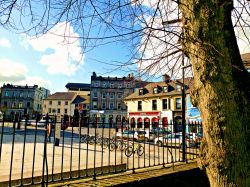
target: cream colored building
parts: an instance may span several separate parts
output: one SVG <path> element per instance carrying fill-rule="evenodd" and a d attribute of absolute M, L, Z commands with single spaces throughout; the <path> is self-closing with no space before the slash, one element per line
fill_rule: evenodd
<path fill-rule="evenodd" d="M 175 81 L 170 80 L 168 76 L 161 82 L 151 83 L 147 85 L 143 88 L 138 89 L 137 91 L 125 98 L 125 104 L 127 105 L 128 113 L 129 126 L 136 128 L 142 128 L 163 127 L 167 128 L 173 121 L 180 121 L 181 119 L 182 104 L 181 89 L 182 84 L 179 80 Z M 192 83 L 192 79 L 185 79 L 185 87 L 187 93 L 189 86 Z"/>
<path fill-rule="evenodd" d="M 55 115 L 57 116 L 57 120 L 61 120 L 64 115 L 71 115 L 73 109 L 71 104 L 74 99 L 76 98 L 77 94 L 73 92 L 57 92 L 53 94 L 44 99 L 43 104 L 43 114 Z"/>

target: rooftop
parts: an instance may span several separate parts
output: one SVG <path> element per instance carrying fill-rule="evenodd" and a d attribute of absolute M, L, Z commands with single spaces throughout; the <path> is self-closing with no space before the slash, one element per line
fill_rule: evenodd
<path fill-rule="evenodd" d="M 72 92 L 57 92 L 47 97 L 45 100 L 71 100 L 75 97 L 76 93 Z"/>
<path fill-rule="evenodd" d="M 88 104 L 90 103 L 90 96 L 82 95 L 77 95 L 75 99 L 73 100 L 72 104 L 77 104 L 81 103 Z"/>
<path fill-rule="evenodd" d="M 72 88 L 75 89 L 75 88 L 80 89 L 90 89 L 90 84 L 86 83 L 67 83 L 65 87 L 68 89 Z"/>
<path fill-rule="evenodd" d="M 170 95 L 180 95 L 181 93 L 180 91 L 176 91 L 176 85 L 182 85 L 182 80 L 171 80 L 168 82 L 163 82 L 165 81 L 150 83 L 145 86 L 146 87 L 141 88 L 127 97 L 126 96 L 125 100 L 136 99 L 144 98 L 157 97 L 165 96 Z M 189 92 L 188 89 L 192 86 L 193 80 L 192 78 L 186 78 L 185 81 L 185 86 L 187 90 L 186 92 L 187 93 Z M 161 89 L 164 87 L 168 87 L 168 91 L 167 92 L 159 91 L 159 93 L 153 93 L 154 88 L 156 88 L 157 87 Z M 139 95 L 139 90 L 144 88 L 145 92 L 143 95 Z"/>
<path fill-rule="evenodd" d="M 250 69 L 250 53 L 244 53 L 246 54 L 241 54 L 241 57 L 244 64 L 246 68 L 246 69 Z"/>

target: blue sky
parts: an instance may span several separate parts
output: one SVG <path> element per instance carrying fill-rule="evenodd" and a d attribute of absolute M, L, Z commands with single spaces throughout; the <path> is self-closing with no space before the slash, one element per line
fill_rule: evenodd
<path fill-rule="evenodd" d="M 91 74 L 95 71 L 97 75 L 108 76 L 125 76 L 132 71 L 126 67 L 122 71 L 119 67 L 116 71 L 112 71 L 117 68 L 97 61 L 109 63 L 116 63 L 113 61 L 125 62 L 129 61 L 131 48 L 129 48 L 129 40 L 125 43 L 118 42 L 105 45 L 99 45 L 89 52 L 82 54 L 80 35 L 71 24 L 63 20 L 53 26 L 48 32 L 36 38 L 31 38 L 23 34 L 16 34 L 1 27 L 0 28 L 0 87 L 4 83 L 9 83 L 21 85 L 32 85 L 36 84 L 49 89 L 53 93 L 59 91 L 66 91 L 65 85 L 69 82 L 90 83 Z M 160 54 L 166 51 L 165 42 L 161 43 L 153 37 L 150 44 L 148 44 L 145 50 L 145 58 L 151 59 L 154 54 Z M 164 61 L 152 70 L 151 74 L 156 77 L 160 77 L 164 73 L 168 73 L 165 67 L 167 62 L 170 70 L 178 68 L 174 71 L 178 72 L 180 66 L 174 66 L 176 60 L 173 55 L 172 61 L 168 58 L 168 62 Z M 242 53 L 250 52 L 250 47 L 241 29 L 235 29 L 238 39 L 238 43 Z M 154 20 L 155 27 L 162 26 L 161 18 L 156 16 Z M 133 66 L 132 69 L 135 73 L 139 67 L 142 69 L 154 62 L 145 63 L 140 67 Z M 99 27 L 97 23 L 91 27 L 91 33 L 95 34 Z M 146 6 L 153 7 L 150 3 L 155 2 L 155 6 L 157 1 L 147 0 L 149 1 L 143 1 Z M 162 36 L 166 33 L 156 30 L 155 33 L 156 36 Z M 246 35 L 250 36 L 250 27 L 245 30 Z M 150 22 L 150 14 L 146 16 L 146 21 Z M 70 38 L 60 37 L 65 34 L 71 36 Z M 18 14 L 14 14 L 13 19 L 18 18 Z M 143 38 L 137 38 L 136 43 L 140 39 L 144 39 Z M 156 70 L 160 70 L 156 76 Z M 172 67 L 169 61 L 173 62 Z M 101 34 L 103 37 L 108 35 Z M 88 26 L 89 20 L 86 21 Z M 108 34 L 113 34 L 109 32 Z"/>
<path fill-rule="evenodd" d="M 24 84 L 32 85 L 36 84 L 48 88 L 53 92 L 66 90 L 65 85 L 70 82 L 90 83 L 90 76 L 94 70 L 99 75 L 103 74 L 103 76 L 123 76 L 127 73 L 118 70 L 109 72 L 116 67 L 106 65 L 97 61 L 110 62 L 113 60 L 126 61 L 128 52 L 125 47 L 116 43 L 98 47 L 91 51 L 85 54 L 81 54 L 80 41 L 77 39 L 68 39 L 65 44 L 64 38 L 49 34 L 45 34 L 37 38 L 31 39 L 23 34 L 16 34 L 8 30 L 0 28 L 0 86 L 4 83 L 8 83 L 26 85 Z M 65 28 L 63 23 L 59 23 L 53 28 L 57 33 L 64 32 Z M 73 27 L 70 27 L 69 32 L 74 36 L 79 36 L 76 32 L 75 34 Z"/>

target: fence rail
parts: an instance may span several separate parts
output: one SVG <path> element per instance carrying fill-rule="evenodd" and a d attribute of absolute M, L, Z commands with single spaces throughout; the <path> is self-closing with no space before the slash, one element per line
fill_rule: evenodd
<path fill-rule="evenodd" d="M 169 164 L 173 164 L 177 162 L 181 162 L 197 158 L 198 154 L 202 128 L 201 124 L 188 124 L 186 128 L 192 127 L 193 133 L 186 133 L 185 138 L 185 142 L 182 142 L 182 136 L 181 132 L 175 132 L 168 130 L 173 128 L 165 128 L 144 129 L 129 128 L 123 129 L 122 125 L 120 129 L 112 128 L 114 124 L 96 123 L 90 123 L 88 117 L 84 117 L 83 119 L 73 120 L 74 125 L 66 121 L 56 121 L 56 118 L 52 119 L 47 116 L 45 120 L 41 120 L 38 118 L 34 120 L 27 119 L 21 120 L 17 118 L 11 121 L 5 121 L 4 116 L 0 121 L 0 186 L 21 186 L 37 184 L 44 186 L 51 182 L 60 181 L 77 178 L 93 177 L 94 180 L 99 175 L 121 172 L 132 170 L 134 174 L 137 169 L 161 165 L 164 167 Z"/>

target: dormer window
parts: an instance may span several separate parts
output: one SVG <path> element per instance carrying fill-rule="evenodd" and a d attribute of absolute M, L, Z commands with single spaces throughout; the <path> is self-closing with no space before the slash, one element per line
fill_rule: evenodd
<path fill-rule="evenodd" d="M 112 81 L 110 84 L 110 88 L 114 88 L 114 83 Z"/>
<path fill-rule="evenodd" d="M 158 88 L 156 86 L 153 90 L 153 93 L 156 94 L 158 93 Z"/>
<path fill-rule="evenodd" d="M 168 87 L 166 86 L 163 87 L 163 92 L 166 93 L 168 92 Z"/>
<path fill-rule="evenodd" d="M 139 95 L 143 95 L 143 89 L 139 89 Z"/>
<path fill-rule="evenodd" d="M 179 91 L 177 92 L 181 91 L 181 85 L 178 85 L 177 83 L 176 87 L 176 91 Z"/>

